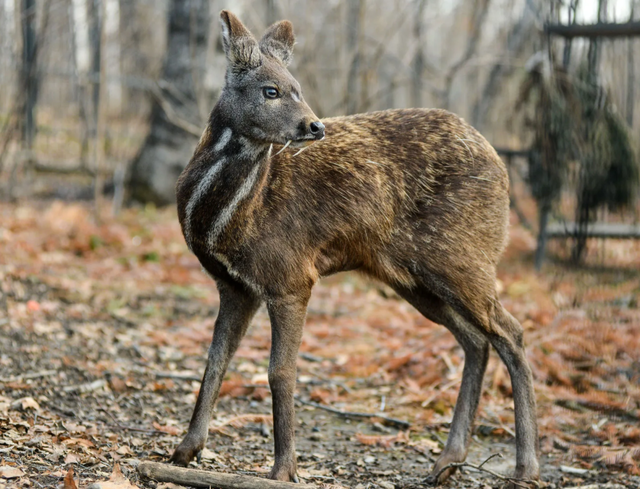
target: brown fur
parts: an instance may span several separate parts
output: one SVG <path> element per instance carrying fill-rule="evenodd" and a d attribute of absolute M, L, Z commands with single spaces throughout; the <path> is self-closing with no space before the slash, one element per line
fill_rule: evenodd
<path fill-rule="evenodd" d="M 448 327 L 465 349 L 467 360 L 449 441 L 434 470 L 465 458 L 490 344 L 498 350 L 514 380 L 518 450 L 517 477 L 538 479 L 537 434 L 531 374 L 524 355 L 521 326 L 500 305 L 495 290 L 496 266 L 507 239 L 508 209 L 508 179 L 504 165 L 490 144 L 462 119 L 443 110 L 415 109 L 385 111 L 323 120 L 327 136 L 296 155 L 297 150 L 288 148 L 275 156 L 289 138 L 307 143 L 315 116 L 302 99 L 299 87 L 285 68 L 294 40 L 289 22 L 273 25 L 258 46 L 237 18 L 226 12 L 221 13 L 229 66 L 227 85 L 194 154 L 177 185 L 179 215 L 189 246 L 221 288 L 221 305 L 202 388 L 187 437 L 173 455 L 174 462 L 185 464 L 205 445 L 207 427 L 223 374 L 259 302 L 266 301 L 272 323 L 273 337 L 269 378 L 274 400 L 276 459 L 271 478 L 295 481 L 293 394 L 295 386 L 295 362 L 310 291 L 319 278 L 343 270 L 357 270 L 390 285 L 426 316 Z M 265 83 L 277 85 L 281 98 L 272 101 L 257 95 Z"/>

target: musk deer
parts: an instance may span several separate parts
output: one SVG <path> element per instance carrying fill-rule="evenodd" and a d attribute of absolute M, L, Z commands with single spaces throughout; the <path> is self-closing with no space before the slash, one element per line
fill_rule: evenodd
<path fill-rule="evenodd" d="M 290 21 L 274 23 L 258 42 L 237 17 L 225 10 L 220 13 L 224 51 L 228 61 L 225 86 L 192 158 L 177 183 L 178 213 L 186 243 L 218 285 L 220 306 L 204 376 L 187 435 L 172 455 L 172 462 L 186 466 L 205 446 L 209 424 L 225 371 L 259 305 L 265 302 L 273 331 L 268 378 L 273 398 L 275 461 L 270 478 L 296 482 L 294 395 L 297 357 L 311 288 L 322 277 L 344 270 L 358 270 L 389 285 L 426 317 L 448 328 L 466 352 L 462 382 L 446 446 L 432 471 L 431 480 L 436 483 L 447 479 L 455 469 L 449 468 L 433 480 L 448 463 L 465 461 L 491 344 L 505 363 L 512 379 L 515 408 L 517 458 L 514 478 L 534 481 L 539 478 L 537 421 L 532 376 L 523 345 L 523 328 L 500 303 L 496 292 L 496 266 L 507 239 L 508 213 L 508 178 L 504 165 L 490 144 L 462 119 L 444 110 L 416 109 L 392 110 L 319 120 L 304 100 L 300 86 L 287 69 L 295 39 Z"/>

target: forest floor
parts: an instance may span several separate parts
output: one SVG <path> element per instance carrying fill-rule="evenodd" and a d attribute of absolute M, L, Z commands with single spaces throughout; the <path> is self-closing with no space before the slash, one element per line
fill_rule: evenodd
<path fill-rule="evenodd" d="M 161 487 L 152 481 L 141 480 L 134 469 L 141 460 L 166 461 L 185 433 L 197 394 L 218 305 L 215 286 L 186 248 L 173 210 L 129 209 L 116 218 L 104 216 L 98 225 L 88 204 L 50 202 L 0 206 L 0 487 L 84 487 L 101 480 L 104 487 Z M 298 367 L 297 448 L 301 481 L 358 488 L 421 486 L 444 444 L 461 378 L 464 354 L 447 330 L 428 321 L 384 287 L 351 273 L 321 281 L 312 296 Z M 542 476 L 549 488 L 574 487 L 592 483 L 610 483 L 608 487 L 640 487 L 640 243 L 608 241 L 594 247 L 587 266 L 576 271 L 556 259 L 535 274 L 532 264 L 533 237 L 514 224 L 510 244 L 498 273 L 502 304 L 524 324 L 528 356 L 534 372 L 540 426 Z M 199 468 L 264 476 L 272 465 L 271 399 L 266 376 L 270 338 L 268 317 L 261 309 L 229 369 Z M 492 352 L 468 460 L 477 464 L 496 452 L 503 455 L 484 466 L 498 473 L 510 475 L 514 464 L 514 417 L 510 383 L 507 371 Z M 490 474 L 464 468 L 445 487 L 499 487 L 502 481 Z M 378 418 L 348 418 L 308 405 L 307 401 L 346 411 L 384 414 L 411 423 L 407 429 Z M 117 463 L 125 477 L 106 484 Z M 76 481 L 62 482 L 72 467 Z"/>

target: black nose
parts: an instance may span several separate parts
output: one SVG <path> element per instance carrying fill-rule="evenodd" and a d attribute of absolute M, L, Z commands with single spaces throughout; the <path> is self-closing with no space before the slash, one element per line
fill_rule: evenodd
<path fill-rule="evenodd" d="M 324 138 L 324 131 L 325 127 L 323 123 L 319 121 L 315 121 L 317 122 L 312 122 L 310 125 L 310 131 L 315 137 L 316 135 L 316 139 L 322 139 L 323 136 Z"/>

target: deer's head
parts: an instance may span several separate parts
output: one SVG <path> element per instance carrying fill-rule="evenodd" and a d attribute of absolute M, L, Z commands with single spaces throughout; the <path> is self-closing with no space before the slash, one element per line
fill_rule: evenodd
<path fill-rule="evenodd" d="M 285 20 L 276 23 L 269 27 L 259 43 L 238 18 L 224 9 L 220 15 L 223 45 L 227 60 L 226 82 L 220 100 L 225 112 L 239 134 L 258 142 L 266 144 L 272 143 L 283 144 L 290 142 L 295 146 L 303 146 L 324 138 L 324 126 L 305 101 L 299 84 L 286 67 L 292 59 L 292 50 L 295 41 L 292 24 Z"/>

